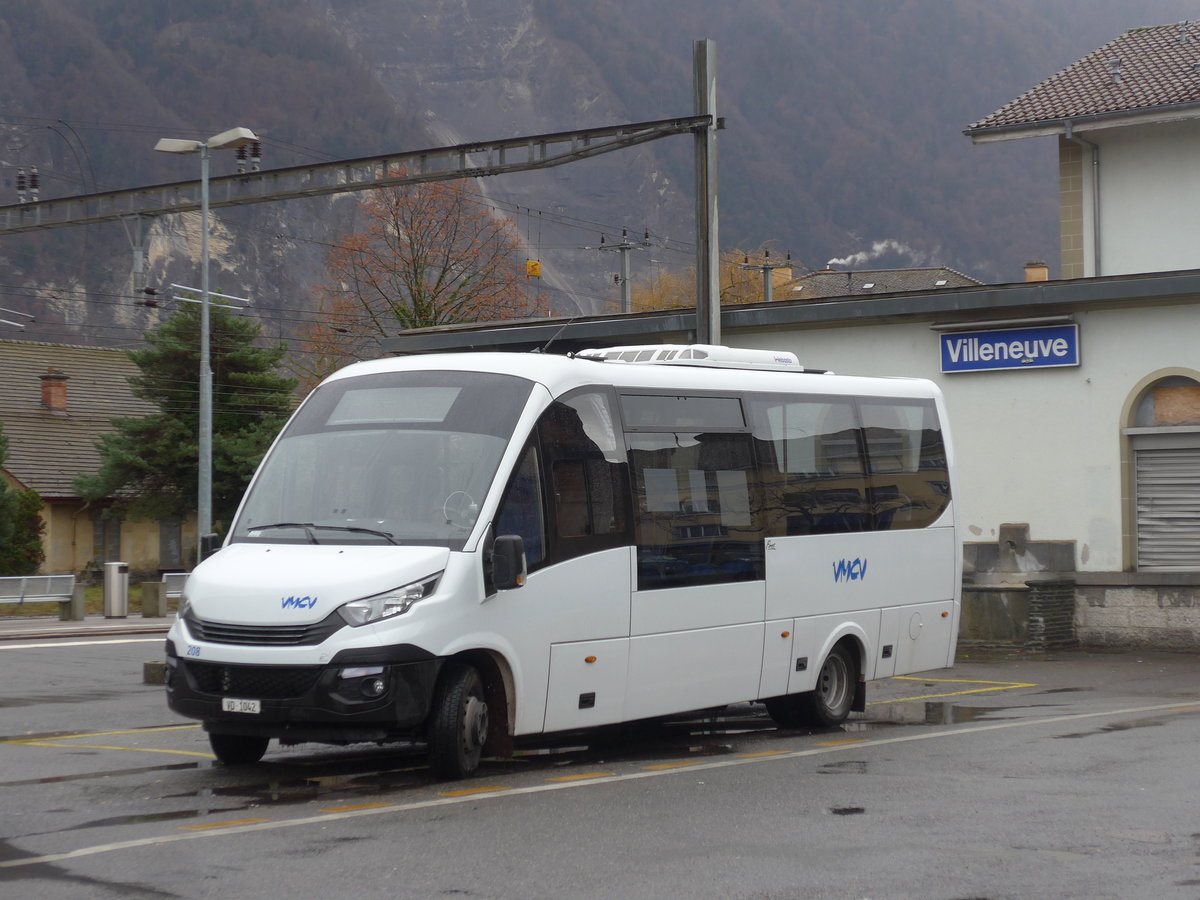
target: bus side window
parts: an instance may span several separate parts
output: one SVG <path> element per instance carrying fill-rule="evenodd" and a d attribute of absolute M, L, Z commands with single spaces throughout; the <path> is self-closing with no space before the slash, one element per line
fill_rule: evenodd
<path fill-rule="evenodd" d="M 526 449 L 512 477 L 498 511 L 495 528 L 496 535 L 516 534 L 522 537 L 528 566 L 533 569 L 544 560 L 546 546 L 540 468 L 536 447 L 530 445 Z"/>
<path fill-rule="evenodd" d="M 949 481 L 946 455 L 935 407 L 931 401 L 871 399 L 858 401 L 869 464 L 869 480 L 874 526 L 877 530 L 920 528 L 930 526 L 949 504 Z"/>
<path fill-rule="evenodd" d="M 759 472 L 755 467 L 750 435 L 743 432 L 680 433 L 640 433 L 628 435 L 634 487 L 639 590 L 763 578 L 763 556 Z"/>
<path fill-rule="evenodd" d="M 749 403 L 758 459 L 764 475 L 765 508 L 767 512 L 767 533 L 776 536 L 839 533 L 868 530 L 872 527 L 860 434 L 852 401 L 845 397 L 758 397 Z"/>

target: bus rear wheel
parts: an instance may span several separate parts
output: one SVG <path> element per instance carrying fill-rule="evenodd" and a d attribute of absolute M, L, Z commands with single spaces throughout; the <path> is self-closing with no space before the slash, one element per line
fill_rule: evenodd
<path fill-rule="evenodd" d="M 470 775 L 477 769 L 488 734 L 489 721 L 483 683 L 478 671 L 471 665 L 463 663 L 453 663 L 446 668 L 437 688 L 433 710 L 427 731 L 427 737 L 431 768 L 440 778 L 457 779 Z"/>
<path fill-rule="evenodd" d="M 796 728 L 812 725 L 828 727 L 844 723 L 851 710 L 858 678 L 858 665 L 853 652 L 844 644 L 836 645 L 823 662 L 819 672 L 815 691 L 773 698 L 765 701 L 768 713 L 779 726 L 785 728 Z"/>

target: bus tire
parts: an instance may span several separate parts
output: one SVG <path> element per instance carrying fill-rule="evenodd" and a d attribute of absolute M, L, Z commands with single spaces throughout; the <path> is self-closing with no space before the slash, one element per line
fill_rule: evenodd
<path fill-rule="evenodd" d="M 265 753 L 270 739 L 266 737 L 216 733 L 209 733 L 209 742 L 214 754 L 219 762 L 225 765 L 246 765 L 259 762 Z"/>
<path fill-rule="evenodd" d="M 488 709 L 482 680 L 476 668 L 466 663 L 451 663 L 445 669 L 435 694 L 433 709 L 427 730 L 427 739 L 431 770 L 442 779 L 458 779 L 470 775 L 477 769 L 488 734 Z"/>
<path fill-rule="evenodd" d="M 834 647 L 824 661 L 818 674 L 817 685 L 814 691 L 802 695 L 804 708 L 811 723 L 822 726 L 834 726 L 843 723 L 847 718 L 853 704 L 858 677 L 858 664 L 855 656 L 846 644 L 842 643 Z"/>
<path fill-rule="evenodd" d="M 828 727 L 839 725 L 847 719 L 853 704 L 858 677 L 858 666 L 853 652 L 844 643 L 835 646 L 823 663 L 818 675 L 817 686 L 815 691 L 769 698 L 764 701 L 768 714 L 780 728 L 794 729 L 812 726 Z"/>

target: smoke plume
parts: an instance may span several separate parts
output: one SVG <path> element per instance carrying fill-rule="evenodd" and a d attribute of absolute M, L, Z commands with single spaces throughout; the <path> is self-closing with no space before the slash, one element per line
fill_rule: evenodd
<path fill-rule="evenodd" d="M 860 251 L 846 257 L 830 259 L 827 263 L 827 267 L 838 266 L 854 268 L 869 262 L 889 252 L 894 252 L 908 258 L 912 264 L 917 264 L 917 254 L 908 246 L 894 239 L 876 240 L 869 251 Z"/>

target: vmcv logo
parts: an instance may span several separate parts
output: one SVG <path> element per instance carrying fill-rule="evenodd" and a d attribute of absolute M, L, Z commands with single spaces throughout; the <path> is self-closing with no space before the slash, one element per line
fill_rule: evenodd
<path fill-rule="evenodd" d="M 856 558 L 852 560 L 843 559 L 833 563 L 834 578 L 835 582 L 864 580 L 867 568 L 867 560 L 863 558 Z"/>
<path fill-rule="evenodd" d="M 317 602 L 317 597 L 303 596 L 304 597 L 288 596 L 281 599 L 281 608 L 286 609 L 292 608 L 299 609 L 309 609 L 314 608 Z"/>

